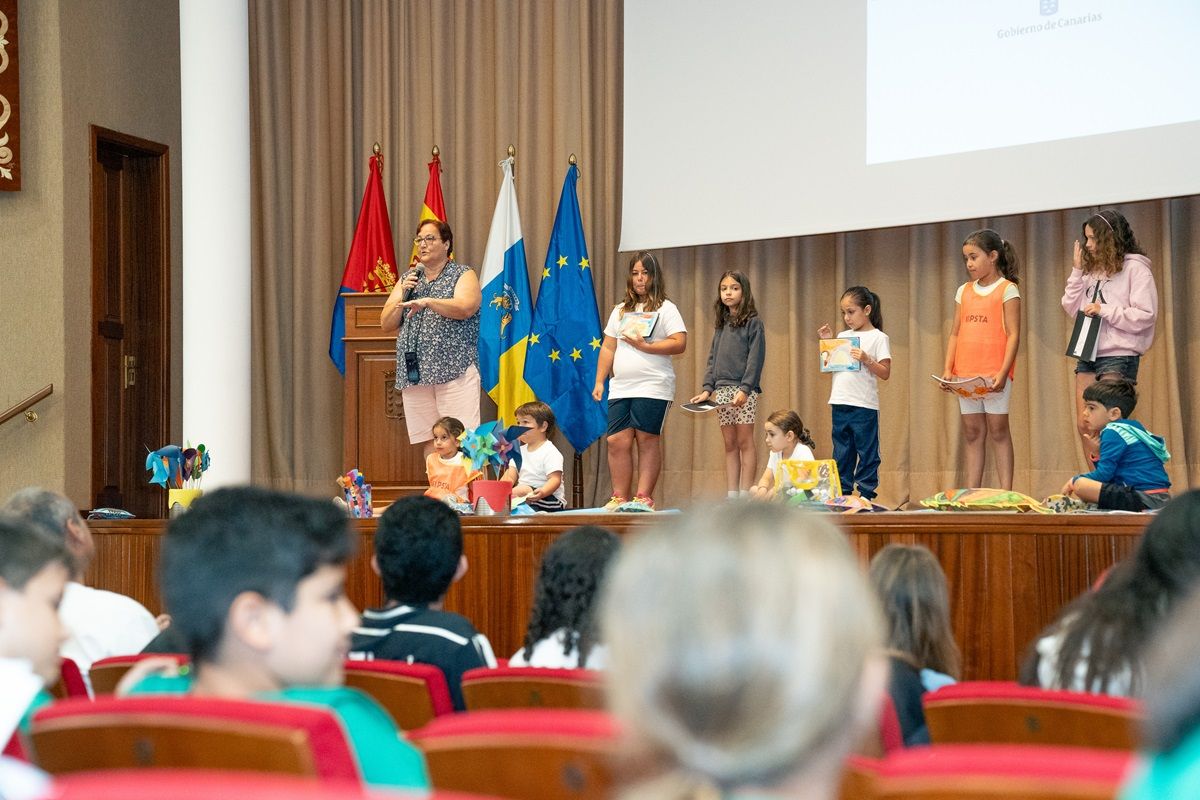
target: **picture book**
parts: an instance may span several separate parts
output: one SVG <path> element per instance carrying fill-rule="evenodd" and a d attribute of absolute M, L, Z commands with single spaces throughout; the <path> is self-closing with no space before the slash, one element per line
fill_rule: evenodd
<path fill-rule="evenodd" d="M 717 404 L 714 400 L 710 399 L 695 403 L 686 403 L 679 406 L 684 410 L 693 413 L 704 413 L 721 408 L 727 407 L 730 404 Z"/>
<path fill-rule="evenodd" d="M 783 460 L 779 462 L 775 476 L 777 497 L 791 498 L 798 495 L 803 495 L 802 500 L 825 502 L 843 495 L 836 461 L 832 459 L 820 460 Z"/>
<path fill-rule="evenodd" d="M 982 376 L 978 376 L 950 381 L 945 380 L 936 375 L 931 375 L 932 379 L 940 385 L 960 396 L 969 399 L 975 399 L 990 392 L 990 385 L 987 379 Z"/>
<path fill-rule="evenodd" d="M 824 373 L 855 371 L 860 371 L 862 367 L 861 362 L 852 357 L 851 349 L 860 347 L 860 337 L 846 337 L 838 338 L 819 339 L 819 346 L 820 370 Z"/>
<path fill-rule="evenodd" d="M 644 339 L 649 339 L 658 320 L 659 312 L 627 312 L 621 318 L 618 329 L 619 336 L 623 337 L 634 334 L 639 335 Z"/>

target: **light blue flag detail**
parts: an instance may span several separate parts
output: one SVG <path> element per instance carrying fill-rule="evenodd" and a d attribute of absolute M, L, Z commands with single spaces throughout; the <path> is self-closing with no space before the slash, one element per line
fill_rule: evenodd
<path fill-rule="evenodd" d="M 578 168 L 572 164 L 568 169 L 564 182 L 542 275 L 536 308 L 534 312 L 525 362 L 525 379 L 538 397 L 554 410 L 558 425 L 576 452 L 582 452 L 607 430 L 606 396 L 600 403 L 591 397 L 603 335 L 577 195 Z"/>
<path fill-rule="evenodd" d="M 499 163 L 504 174 L 485 251 L 481 273 L 482 295 L 479 342 L 479 365 L 482 387 L 497 405 L 499 419 L 515 423 L 515 408 L 536 398 L 523 376 L 532 312 L 528 271 L 512 170 L 514 158 Z"/>

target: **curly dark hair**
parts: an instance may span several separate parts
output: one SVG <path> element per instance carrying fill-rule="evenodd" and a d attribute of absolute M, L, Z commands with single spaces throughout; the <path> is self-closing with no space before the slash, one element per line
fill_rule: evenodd
<path fill-rule="evenodd" d="M 1125 256 L 1129 254 L 1146 254 L 1138 242 L 1128 221 L 1121 213 L 1113 209 L 1105 209 L 1089 217 L 1081 226 L 1081 233 L 1086 240 L 1089 227 L 1096 242 L 1095 254 L 1085 249 L 1082 254 L 1084 274 L 1103 273 L 1107 278 L 1122 270 Z"/>
<path fill-rule="evenodd" d="M 565 629 L 563 652 L 565 656 L 578 649 L 578 667 L 583 667 L 598 639 L 594 609 L 605 574 L 619 547 L 619 539 L 613 532 L 603 527 L 587 525 L 565 532 L 555 540 L 543 555 L 535 588 L 534 600 L 524 641 L 523 652 L 527 660 L 532 655 L 535 644 L 561 629 Z"/>

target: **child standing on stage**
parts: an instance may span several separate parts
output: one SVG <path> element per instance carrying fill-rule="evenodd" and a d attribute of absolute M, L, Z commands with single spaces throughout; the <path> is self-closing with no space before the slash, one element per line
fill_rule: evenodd
<path fill-rule="evenodd" d="M 665 283 L 656 257 L 648 251 L 639 251 L 630 261 L 625 300 L 614 308 L 605 327 L 603 344 L 599 353 L 593 399 L 600 401 L 604 393 L 604 382 L 612 373 L 608 403 L 608 459 L 614 494 L 605 506 L 605 510 L 651 511 L 654 507 L 652 496 L 662 466 L 661 435 L 667 411 L 674 397 L 675 379 L 671 357 L 685 352 L 687 331 L 678 309 L 666 296 Z M 649 335 L 644 336 L 637 327 L 622 324 L 627 314 L 655 313 Z M 638 452 L 638 474 L 636 494 L 629 500 L 633 477 L 633 448 L 636 441 Z"/>
<path fill-rule="evenodd" d="M 695 403 L 711 399 L 718 404 L 718 419 L 724 443 L 728 495 L 732 497 L 749 493 L 756 462 L 754 427 L 756 417 L 757 395 L 761 393 L 760 380 L 765 354 L 765 336 L 763 324 L 757 313 L 748 278 L 740 272 L 727 271 L 720 278 L 718 296 L 714 308 L 716 316 L 714 333 L 702 386 L 703 391 L 690 400 Z"/>
<path fill-rule="evenodd" d="M 430 485 L 424 494 L 429 497 L 457 504 L 469 503 L 468 484 L 482 475 L 478 470 L 472 470 L 459 448 L 459 438 L 465 430 L 463 423 L 454 417 L 442 417 L 432 425 L 433 451 L 426 458 L 427 477 Z"/>
<path fill-rule="evenodd" d="M 1136 384 L 1140 358 L 1152 344 L 1157 316 L 1158 296 L 1149 260 L 1138 243 L 1126 218 L 1116 210 L 1106 209 L 1088 218 L 1082 225 L 1084 244 L 1075 239 L 1072 269 L 1061 301 L 1064 311 L 1072 317 L 1079 312 L 1102 320 L 1094 360 L 1079 360 L 1075 366 L 1077 425 L 1086 456 L 1094 457 L 1098 450 L 1097 440 L 1089 435 L 1084 417 L 1083 391 L 1097 380 L 1123 378 Z"/>
<path fill-rule="evenodd" d="M 815 445 L 810 433 L 796 412 L 789 410 L 782 410 L 771 413 L 764 426 L 765 440 L 770 452 L 767 468 L 751 491 L 751 497 L 768 499 L 774 496 L 778 488 L 776 474 L 781 460 L 815 460 L 813 449 Z"/>
<path fill-rule="evenodd" d="M 838 338 L 859 337 L 859 347 L 851 349 L 851 357 L 860 363 L 860 369 L 834 373 L 829 401 L 832 411 L 833 456 L 837 463 L 843 495 L 850 495 L 856 484 L 861 497 L 870 501 L 876 496 L 879 481 L 878 470 L 881 461 L 879 453 L 879 400 L 877 380 L 889 380 L 891 359 L 889 336 L 882 331 L 882 315 L 879 297 L 865 286 L 854 286 L 845 291 L 840 300 L 841 314 L 847 329 L 837 334 Z M 827 323 L 818 330 L 819 338 L 833 338 L 832 328 Z"/>
<path fill-rule="evenodd" d="M 532 401 L 519 406 L 515 412 L 516 424 L 530 429 L 519 437 L 521 442 L 520 450 L 522 463 L 519 471 L 512 465 L 506 471 L 504 479 L 514 483 L 512 494 L 514 498 L 522 498 L 534 511 L 559 511 L 565 508 L 565 493 L 562 480 L 565 459 L 550 438 L 556 431 L 555 415 L 549 406 L 539 401 Z"/>
<path fill-rule="evenodd" d="M 1008 420 L 1009 404 L 1019 342 L 1021 321 L 1020 296 L 1017 286 L 1018 260 L 1012 245 L 990 228 L 971 233 L 962 244 L 963 259 L 972 280 L 958 287 L 955 298 L 957 309 L 953 322 L 943 372 L 943 380 L 950 380 L 980 376 L 990 385 L 990 391 L 978 398 L 959 398 L 966 449 L 967 485 L 975 488 L 982 485 L 986 438 L 993 442 L 1000 488 L 1011 490 L 1014 470 L 1014 454 Z"/>

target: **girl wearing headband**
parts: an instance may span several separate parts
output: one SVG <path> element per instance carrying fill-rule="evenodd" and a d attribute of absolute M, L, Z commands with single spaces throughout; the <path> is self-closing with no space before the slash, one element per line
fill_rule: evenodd
<path fill-rule="evenodd" d="M 1064 311 L 1072 318 L 1079 312 L 1101 319 L 1095 360 L 1078 360 L 1075 368 L 1077 425 L 1085 455 L 1093 462 L 1098 454 L 1098 442 L 1089 433 L 1082 420 L 1084 390 L 1095 381 L 1110 378 L 1124 378 L 1136 384 L 1140 360 L 1153 341 L 1158 305 L 1158 297 L 1150 260 L 1138 243 L 1126 218 L 1117 210 L 1105 209 L 1087 218 L 1082 225 L 1083 242 L 1075 239 L 1073 262 L 1061 302 Z"/>

